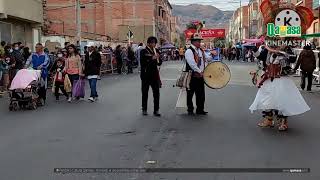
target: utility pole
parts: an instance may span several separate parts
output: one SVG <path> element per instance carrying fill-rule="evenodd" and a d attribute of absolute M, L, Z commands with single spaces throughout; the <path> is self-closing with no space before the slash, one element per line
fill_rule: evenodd
<path fill-rule="evenodd" d="M 239 38 L 240 40 L 240 44 L 242 41 L 242 4 L 241 0 L 240 1 L 240 24 L 239 28 L 240 34 Z"/>
<path fill-rule="evenodd" d="M 77 40 L 79 41 L 79 45 L 81 49 L 81 7 L 80 0 L 76 0 L 76 14 L 77 30 Z"/>

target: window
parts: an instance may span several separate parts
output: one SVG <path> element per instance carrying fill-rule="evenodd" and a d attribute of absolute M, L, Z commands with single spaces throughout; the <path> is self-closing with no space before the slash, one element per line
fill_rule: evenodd
<path fill-rule="evenodd" d="M 319 24 L 320 23 L 316 22 L 314 24 L 313 30 L 314 28 L 314 32 L 312 33 L 318 33 L 319 31 Z"/>

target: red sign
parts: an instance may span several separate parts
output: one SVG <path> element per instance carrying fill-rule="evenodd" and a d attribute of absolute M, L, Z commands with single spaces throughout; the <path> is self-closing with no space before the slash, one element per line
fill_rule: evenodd
<path fill-rule="evenodd" d="M 202 29 L 204 30 L 200 30 L 200 31 L 202 38 L 214 38 L 223 37 L 221 38 L 225 37 L 225 29 Z M 196 33 L 196 30 L 192 29 L 189 29 L 185 31 L 185 35 L 187 39 L 190 39 L 192 35 L 192 34 Z"/>

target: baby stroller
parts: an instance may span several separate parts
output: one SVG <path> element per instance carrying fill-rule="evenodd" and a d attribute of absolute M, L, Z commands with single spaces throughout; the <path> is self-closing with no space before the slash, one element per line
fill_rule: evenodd
<path fill-rule="evenodd" d="M 40 97 L 39 96 L 40 81 L 41 75 L 41 71 L 39 70 L 31 70 L 23 69 L 19 71 L 18 71 L 16 75 L 12 81 L 9 93 L 10 99 L 9 110 L 12 111 L 16 111 L 20 109 L 28 109 L 33 110 L 37 109 L 38 106 L 42 105 L 42 102 Z"/>

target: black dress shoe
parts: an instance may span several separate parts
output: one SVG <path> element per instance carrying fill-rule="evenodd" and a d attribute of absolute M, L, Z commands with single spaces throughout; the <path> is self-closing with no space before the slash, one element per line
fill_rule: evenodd
<path fill-rule="evenodd" d="M 142 113 L 143 116 L 147 116 L 148 114 L 146 110 L 143 110 Z"/>
<path fill-rule="evenodd" d="M 196 112 L 197 115 L 207 115 L 209 113 L 205 111 L 199 111 L 201 112 Z"/>
<path fill-rule="evenodd" d="M 155 111 L 154 114 L 154 116 L 159 117 L 162 115 L 157 111 Z"/>

